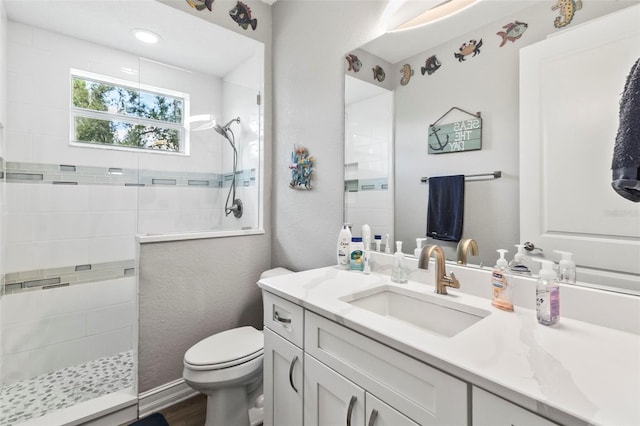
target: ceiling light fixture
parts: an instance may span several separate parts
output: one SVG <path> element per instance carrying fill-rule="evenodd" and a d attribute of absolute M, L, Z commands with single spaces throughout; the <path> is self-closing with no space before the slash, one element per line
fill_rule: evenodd
<path fill-rule="evenodd" d="M 140 41 L 150 44 L 157 44 L 160 40 L 160 36 L 154 32 L 144 29 L 133 29 L 132 32 L 135 37 Z"/>
<path fill-rule="evenodd" d="M 477 1 L 478 0 L 446 0 L 416 17 L 402 24 L 393 30 L 393 32 L 405 30 L 425 25 L 452 15 L 456 13 Z"/>

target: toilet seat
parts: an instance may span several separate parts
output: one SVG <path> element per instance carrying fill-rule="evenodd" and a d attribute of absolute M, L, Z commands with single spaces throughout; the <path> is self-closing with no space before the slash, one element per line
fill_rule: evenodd
<path fill-rule="evenodd" d="M 262 356 L 264 351 L 264 340 L 263 333 L 250 326 L 245 326 L 221 332 L 200 341 L 193 346 L 185 353 L 184 360 L 185 367 L 194 370 L 214 370 L 223 369 L 240 365 L 248 362 Z"/>

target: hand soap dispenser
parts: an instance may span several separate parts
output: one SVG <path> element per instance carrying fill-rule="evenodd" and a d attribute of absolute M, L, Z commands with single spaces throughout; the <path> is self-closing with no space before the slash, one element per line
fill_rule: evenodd
<path fill-rule="evenodd" d="M 531 275 L 531 271 L 529 267 L 526 263 L 526 255 L 524 252 L 524 244 L 518 244 L 514 246 L 518 249 L 512 260 L 509 264 L 509 268 L 511 272 L 516 274 L 529 276 Z"/>
<path fill-rule="evenodd" d="M 344 269 L 349 269 L 350 261 L 349 256 L 350 252 L 349 248 L 352 237 L 348 224 L 344 224 L 339 234 L 337 244 L 337 264 L 339 268 Z"/>
<path fill-rule="evenodd" d="M 537 319 L 540 324 L 547 325 L 553 325 L 559 323 L 560 300 L 559 289 L 556 272 L 553 269 L 553 262 L 545 259 L 533 259 L 543 264 L 539 274 L 536 289 L 536 305 Z"/>
<path fill-rule="evenodd" d="M 505 258 L 505 254 L 509 252 L 503 249 L 499 249 L 496 251 L 500 254 L 500 258 L 497 261 L 495 266 L 492 271 L 491 280 L 493 295 L 492 305 L 504 311 L 513 311 L 512 292 L 509 281 L 509 273 L 508 264 Z"/>
<path fill-rule="evenodd" d="M 404 255 L 402 252 L 402 241 L 396 241 L 396 251 L 394 254 L 394 263 L 392 272 L 391 277 L 391 281 L 398 283 L 407 283 L 408 281 L 407 272 L 404 266 Z"/>
<path fill-rule="evenodd" d="M 427 238 L 416 238 L 416 248 L 414 251 L 414 256 L 417 258 L 419 258 L 422 251 L 423 245 L 427 240 Z"/>
<path fill-rule="evenodd" d="M 566 283 L 576 283 L 576 266 L 572 258 L 572 253 L 564 251 L 554 250 L 554 252 L 559 253 L 562 257 L 559 263 L 558 274 L 558 281 Z"/>

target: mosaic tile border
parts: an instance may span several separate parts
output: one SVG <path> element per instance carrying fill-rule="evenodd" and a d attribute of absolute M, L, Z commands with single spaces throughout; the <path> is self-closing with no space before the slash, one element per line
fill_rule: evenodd
<path fill-rule="evenodd" d="M 127 277 L 135 275 L 135 259 L 126 259 L 128 260 L 109 262 L 78 265 L 56 268 L 25 271 L 4 274 L 4 294 L 8 295 L 27 291 L 42 290 L 48 289 L 115 279 Z"/>
<path fill-rule="evenodd" d="M 344 188 L 345 192 L 373 191 L 385 191 L 389 189 L 388 178 L 370 178 L 368 179 L 349 179 L 344 181 Z"/>
<path fill-rule="evenodd" d="M 7 183 L 51 184 L 64 185 L 121 185 L 138 187 L 155 186 L 198 187 L 222 188 L 229 187 L 233 174 L 229 173 L 225 174 L 150 170 L 143 170 L 113 167 L 99 167 L 64 164 L 56 164 L 17 162 L 5 161 L 3 165 L 3 174 Z M 236 172 L 237 186 L 254 186 L 256 181 L 256 168 Z"/>
<path fill-rule="evenodd" d="M 9 426 L 22 423 L 30 419 L 37 418 L 54 411 L 72 406 L 78 403 L 129 388 L 134 386 L 134 357 L 133 350 L 94 360 L 75 366 L 65 368 L 22 381 L 0 387 L 0 426 Z"/>

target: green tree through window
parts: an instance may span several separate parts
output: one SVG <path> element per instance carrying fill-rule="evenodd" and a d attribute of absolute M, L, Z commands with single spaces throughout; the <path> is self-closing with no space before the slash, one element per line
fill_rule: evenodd
<path fill-rule="evenodd" d="M 74 75 L 72 79 L 72 108 L 74 116 L 74 139 L 79 142 L 178 152 L 184 152 L 184 136 L 183 120 L 184 98 L 141 90 Z"/>

